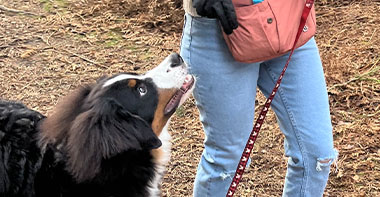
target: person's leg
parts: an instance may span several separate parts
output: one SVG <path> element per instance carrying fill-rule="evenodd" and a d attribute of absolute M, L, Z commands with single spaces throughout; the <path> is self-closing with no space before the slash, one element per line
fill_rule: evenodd
<path fill-rule="evenodd" d="M 288 168 L 285 180 L 285 184 L 283 192 L 283 196 L 322 196 L 325 187 L 329 176 L 330 164 L 337 158 L 337 152 L 333 147 L 333 143 L 332 128 L 330 116 L 328 98 L 323 70 L 317 46 L 313 37 L 309 42 L 295 51 L 293 57 L 271 106 L 275 111 L 281 130 L 285 136 L 285 154 L 288 158 Z M 260 68 L 258 86 L 265 96 L 268 96 L 273 88 L 283 68 L 288 55 L 286 55 L 263 63 Z"/>
<path fill-rule="evenodd" d="M 200 113 L 200 117 L 205 133 L 205 147 L 199 164 L 194 186 L 194 197 L 219 196 L 225 196 L 248 137 L 253 125 L 254 109 L 256 89 L 259 68 L 259 64 L 245 64 L 234 61 L 228 50 L 222 36 L 219 24 L 215 19 L 197 18 L 186 15 L 186 19 L 181 46 L 181 55 L 190 66 L 191 72 L 196 75 L 197 79 L 194 95 Z"/>

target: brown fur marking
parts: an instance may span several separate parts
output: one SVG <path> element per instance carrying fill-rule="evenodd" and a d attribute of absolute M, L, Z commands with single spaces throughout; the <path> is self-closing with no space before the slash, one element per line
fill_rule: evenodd
<path fill-rule="evenodd" d="M 165 163 L 162 163 L 161 158 L 163 157 L 164 153 L 161 147 L 157 149 L 152 149 L 151 152 L 152 156 L 154 159 L 154 161 L 156 164 L 165 165 Z"/>
<path fill-rule="evenodd" d="M 152 124 L 152 129 L 157 136 L 159 136 L 160 135 L 162 130 L 170 117 L 170 115 L 165 115 L 164 112 L 166 106 L 169 101 L 174 95 L 176 93 L 176 89 L 165 89 L 159 91 L 159 98 L 157 107 L 155 112 L 154 117 Z"/>
<path fill-rule="evenodd" d="M 130 88 L 134 88 L 136 86 L 137 82 L 135 79 L 132 79 L 128 80 L 128 85 Z"/>

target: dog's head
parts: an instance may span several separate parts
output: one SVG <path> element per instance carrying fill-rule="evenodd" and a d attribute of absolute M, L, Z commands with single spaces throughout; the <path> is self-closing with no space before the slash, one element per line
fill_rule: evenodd
<path fill-rule="evenodd" d="M 53 114 L 42 123 L 42 144 L 52 143 L 62 148 L 67 157 L 67 168 L 79 182 L 93 178 L 100 169 L 101 161 L 128 150 L 151 150 L 161 147 L 161 142 L 158 137 L 177 107 L 183 103 L 191 94 L 194 84 L 194 77 L 188 74 L 188 70 L 186 65 L 178 54 L 171 54 L 161 64 L 143 75 L 124 73 L 99 79 L 96 84 L 81 87 L 63 99 L 56 108 Z"/>

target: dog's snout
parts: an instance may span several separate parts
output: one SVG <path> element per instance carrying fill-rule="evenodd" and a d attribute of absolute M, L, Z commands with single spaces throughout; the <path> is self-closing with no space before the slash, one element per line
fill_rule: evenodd
<path fill-rule="evenodd" d="M 170 67 L 173 67 L 171 68 L 176 67 L 182 65 L 184 62 L 182 58 L 179 54 L 175 53 L 174 53 L 170 55 L 170 60 L 171 62 Z"/>

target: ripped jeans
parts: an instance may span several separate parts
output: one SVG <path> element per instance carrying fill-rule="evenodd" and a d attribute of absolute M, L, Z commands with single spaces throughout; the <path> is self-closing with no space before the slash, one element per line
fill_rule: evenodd
<path fill-rule="evenodd" d="M 256 88 L 257 86 L 266 97 L 271 92 L 288 56 L 288 54 L 265 62 L 248 64 L 236 62 L 230 54 L 221 34 L 221 28 L 215 19 L 193 17 L 186 14 L 181 46 L 181 55 L 189 65 L 192 73 L 196 75 L 198 79 L 194 94 L 205 134 L 204 149 L 198 169 L 194 185 L 194 197 L 218 197 L 225 196 L 243 150 L 253 125 Z M 330 164 L 336 160 L 337 152 L 334 148 L 328 98 L 322 65 L 315 40 L 312 38 L 309 42 L 296 50 L 277 94 L 274 99 L 271 106 L 275 112 L 281 130 L 285 136 L 285 154 L 288 158 L 288 167 L 282 196 L 322 196 L 329 176 Z"/>

